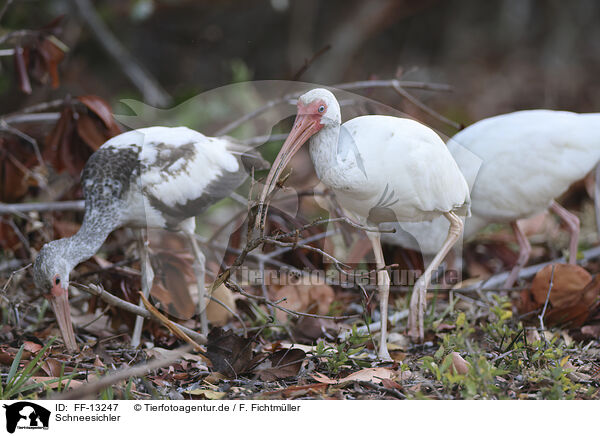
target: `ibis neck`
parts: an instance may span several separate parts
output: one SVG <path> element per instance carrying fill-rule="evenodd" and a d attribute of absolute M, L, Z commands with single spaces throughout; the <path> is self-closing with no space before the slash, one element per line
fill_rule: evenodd
<path fill-rule="evenodd" d="M 70 271 L 80 263 L 92 257 L 100 248 L 115 226 L 104 224 L 95 220 L 87 219 L 87 215 L 80 229 L 75 235 L 56 241 L 56 250 L 62 252 L 63 258 L 67 261 Z"/>
<path fill-rule="evenodd" d="M 340 124 L 333 125 L 326 125 L 316 134 L 311 137 L 309 147 L 310 154 L 318 177 L 322 180 L 327 170 L 337 165 L 337 159 L 338 143 L 340 132 Z"/>

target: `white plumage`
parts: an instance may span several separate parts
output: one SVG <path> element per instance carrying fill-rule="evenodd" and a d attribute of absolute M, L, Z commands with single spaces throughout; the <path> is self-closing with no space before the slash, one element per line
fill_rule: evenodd
<path fill-rule="evenodd" d="M 76 265 L 94 255 L 114 228 L 127 226 L 137 228 L 155 227 L 184 232 L 190 241 L 196 261 L 194 266 L 199 290 L 200 315 L 203 333 L 207 333 L 207 320 L 204 311 L 204 257 L 195 240 L 195 217 L 212 204 L 227 196 L 246 179 L 250 167 L 265 169 L 269 165 L 249 147 L 231 138 L 212 138 L 185 127 L 150 127 L 123 133 L 109 140 L 89 158 L 82 174 L 82 183 L 85 199 L 85 215 L 80 231 L 72 237 L 50 242 L 43 247 L 34 265 L 34 274 L 37 286 L 48 291 L 67 347 L 72 351 L 77 348 L 72 328 L 67 297 L 69 274 Z M 145 245 L 141 240 L 140 246 L 142 269 L 142 289 L 147 297 L 152 281 L 152 273 Z M 132 344 L 137 345 L 141 331 L 141 318 L 137 319 Z"/>
<path fill-rule="evenodd" d="M 362 116 L 342 124 L 339 104 L 332 93 L 323 89 L 315 89 L 301 96 L 298 103 L 298 114 L 292 130 L 274 163 L 261 198 L 262 203 L 273 189 L 280 173 L 303 144 L 310 139 L 310 153 L 317 175 L 323 183 L 333 190 L 340 205 L 350 214 L 364 223 L 429 220 L 443 215 L 451 224 L 445 243 L 432 263 L 415 284 L 411 305 L 410 330 L 412 336 L 422 339 L 425 293 L 433 270 L 462 233 L 462 223 L 457 214 L 467 215 L 469 211 L 469 189 L 465 180 L 444 143 L 434 131 L 415 121 L 386 116 Z M 389 292 L 389 276 L 386 270 L 378 233 L 369 233 L 379 270 L 378 281 L 382 322 L 379 355 L 381 359 L 390 359 L 387 347 L 387 307 Z"/>
<path fill-rule="evenodd" d="M 575 217 L 560 207 L 554 200 L 564 193 L 572 183 L 585 177 L 600 160 L 600 114 L 580 114 L 569 112 L 546 110 L 527 110 L 501 115 L 482 120 L 457 133 L 448 143 L 448 148 L 455 157 L 460 168 L 467 178 L 477 172 L 471 195 L 473 217 L 466 222 L 465 236 L 470 236 L 489 222 L 511 222 L 521 245 L 521 254 L 517 265 L 507 280 L 505 286 L 512 286 L 520 269 L 528 260 L 528 245 L 516 223 L 519 219 L 531 217 L 551 208 L 566 221 L 572 233 L 570 261 L 574 262 L 576 257 L 578 223 Z M 445 222 L 438 219 L 430 223 L 411 223 L 408 231 L 419 241 L 423 241 L 421 248 L 424 254 L 431 254 L 443 242 Z M 462 146 L 482 159 L 481 168 L 474 168 L 473 163 L 463 161 L 457 152 Z M 408 238 L 389 234 L 382 236 L 386 241 L 414 249 Z"/>
<path fill-rule="evenodd" d="M 413 120 L 387 116 L 372 115 L 354 118 L 343 124 L 341 128 L 347 135 L 341 135 L 337 143 L 327 144 L 328 137 L 321 140 L 322 133 L 313 137 L 310 144 L 311 155 L 317 174 L 322 182 L 335 190 L 337 199 L 343 207 L 361 217 L 367 218 L 373 209 L 385 207 L 393 210 L 397 221 L 421 221 L 438 217 L 442 212 L 460 211 L 464 214 L 468 210 L 469 192 L 467 184 L 441 138 L 431 129 Z M 337 146 L 335 161 L 326 159 L 316 150 L 325 149 L 330 146 Z M 383 195 L 387 188 L 387 196 Z"/>

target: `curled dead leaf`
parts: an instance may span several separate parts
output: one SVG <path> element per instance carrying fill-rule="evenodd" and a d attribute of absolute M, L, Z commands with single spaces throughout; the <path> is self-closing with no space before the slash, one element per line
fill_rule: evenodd
<path fill-rule="evenodd" d="M 548 265 L 537 273 L 532 283 L 531 291 L 535 301 L 539 304 L 544 304 L 549 291 L 553 267 L 554 271 L 553 284 L 549 299 L 554 307 L 565 307 L 575 303 L 580 300 L 584 289 L 592 280 L 592 276 L 583 268 L 577 265 L 565 264 L 555 264 L 553 265 Z"/>
<path fill-rule="evenodd" d="M 218 326 L 222 326 L 226 324 L 232 316 L 228 310 L 215 301 L 210 300 L 206 308 L 207 318 L 212 325 Z M 212 293 L 212 297 L 217 299 L 228 307 L 233 311 L 235 311 L 235 297 L 232 291 L 223 284 L 222 284 Z"/>
<path fill-rule="evenodd" d="M 235 334 L 231 331 L 225 331 L 220 328 L 213 328 L 208 336 L 207 350 L 206 354 L 212 363 L 212 367 L 213 371 L 219 372 L 229 377 L 235 377 L 240 374 L 248 372 L 255 364 L 252 339 L 248 339 Z"/>
<path fill-rule="evenodd" d="M 452 352 L 451 355 L 452 362 L 451 366 L 454 373 L 462 375 L 465 375 L 469 372 L 470 364 L 456 352 Z"/>
<path fill-rule="evenodd" d="M 307 354 L 302 350 L 294 348 L 292 349 L 288 349 L 278 350 L 266 359 L 256 372 L 262 381 L 273 381 L 289 377 L 295 377 L 300 370 Z"/>
<path fill-rule="evenodd" d="M 321 284 L 315 285 L 286 285 L 276 290 L 273 297 L 277 300 L 286 299 L 279 304 L 284 308 L 296 311 L 314 313 L 312 314 L 326 315 L 332 302 L 334 301 L 335 295 L 334 291 L 329 285 Z M 276 311 L 277 319 L 282 322 L 287 320 L 287 314 L 282 311 Z"/>
<path fill-rule="evenodd" d="M 556 264 L 547 266 L 538 272 L 533 280 L 531 288 L 522 291 L 519 309 L 521 313 L 528 313 L 541 309 L 548 296 L 550 302 L 545 318 L 546 325 L 558 325 L 571 327 L 578 327 L 584 324 L 589 317 L 591 310 L 597 306 L 597 301 L 600 290 L 600 276 L 593 277 L 586 270 L 579 266 L 567 264 Z M 553 267 L 554 275 L 552 282 L 552 288 L 550 289 Z"/>

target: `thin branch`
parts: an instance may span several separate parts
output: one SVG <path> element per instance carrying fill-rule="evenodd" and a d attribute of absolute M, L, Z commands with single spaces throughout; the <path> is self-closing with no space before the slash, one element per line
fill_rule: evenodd
<path fill-rule="evenodd" d="M 368 80 L 336 84 L 331 87 L 344 90 L 352 90 L 374 88 L 378 88 L 397 87 L 423 90 L 447 92 L 451 92 L 453 89 L 450 85 L 438 83 L 432 83 L 417 81 L 406 81 L 395 79 L 388 80 Z"/>
<path fill-rule="evenodd" d="M 58 201 L 50 202 L 30 203 L 14 204 L 0 203 L 0 215 L 7 214 L 19 214 L 31 212 L 47 212 L 66 211 L 70 210 L 75 211 L 83 211 L 85 208 L 84 200 L 75 200 L 73 201 Z"/>
<path fill-rule="evenodd" d="M 359 314 L 355 315 L 337 316 L 319 315 L 296 311 L 282 307 L 278 304 L 286 300 L 284 299 L 274 302 L 263 296 L 257 296 L 246 292 L 241 286 L 231 279 L 227 279 L 224 283 L 229 289 L 246 297 L 275 308 L 296 317 L 306 317 L 322 319 L 327 319 L 337 321 L 356 318 L 362 316 Z"/>
<path fill-rule="evenodd" d="M 428 106 L 412 95 L 401 87 L 394 85 L 393 88 L 398 94 L 406 99 L 414 105 L 433 117 L 445 123 L 460 131 L 461 125 L 451 120 Z"/>
<path fill-rule="evenodd" d="M 334 89 L 349 90 L 367 89 L 372 88 L 393 87 L 410 88 L 437 91 L 450 91 L 452 88 L 444 84 L 409 81 L 403 81 L 395 79 L 389 80 L 370 80 L 336 84 L 330 87 Z M 248 121 L 257 117 L 272 108 L 285 103 L 294 104 L 296 99 L 304 93 L 302 92 L 293 92 L 285 95 L 279 98 L 271 100 L 255 110 L 229 123 L 216 132 L 216 136 L 224 135 L 234 130 Z"/>
<path fill-rule="evenodd" d="M 369 388 L 375 390 L 384 394 L 388 394 L 398 399 L 406 399 L 407 397 L 398 390 L 391 388 L 387 388 L 383 386 L 369 381 L 361 380 L 356 380 L 353 382 L 363 387 Z"/>
<path fill-rule="evenodd" d="M 503 272 L 471 285 L 465 288 L 460 288 L 455 290 L 460 292 L 490 289 L 497 289 L 502 286 L 509 274 L 509 272 Z M 547 266 L 556 263 L 566 263 L 566 259 L 564 256 L 557 259 L 523 268 L 518 275 L 518 279 L 526 279 L 533 276 L 542 269 Z M 600 257 L 600 247 L 595 247 L 582 252 L 582 258 L 577 260 L 577 264 L 584 264 L 589 261 Z"/>
<path fill-rule="evenodd" d="M 52 398 L 59 401 L 68 400 L 87 399 L 95 395 L 105 389 L 121 381 L 126 380 L 132 377 L 140 377 L 152 371 L 169 366 L 181 359 L 185 354 L 190 352 L 192 347 L 188 345 L 186 345 L 170 352 L 168 356 L 160 359 L 154 359 L 149 362 L 124 369 L 113 371 L 104 376 L 92 383 L 87 383 L 80 388 L 65 392 Z"/>
<path fill-rule="evenodd" d="M 9 124 L 13 123 L 46 122 L 56 122 L 60 117 L 60 112 L 49 112 L 47 111 L 60 109 L 65 103 L 65 99 L 56 99 L 47 102 L 39 103 L 5 115 L 0 118 L 0 119 Z M 74 105 L 81 104 L 77 99 L 70 103 Z"/>
<path fill-rule="evenodd" d="M 111 305 L 145 318 L 150 320 L 154 316 L 146 309 L 134 304 L 130 303 L 119 298 L 106 291 L 100 285 L 91 284 L 88 286 L 77 283 L 77 288 L 93 295 L 97 296 L 107 303 Z M 180 324 L 174 322 L 172 323 L 193 339 L 200 344 L 206 344 L 207 340 L 205 336 Z"/>
<path fill-rule="evenodd" d="M 247 336 L 248 332 L 248 330 L 243 320 L 239 314 L 220 300 L 213 296 L 210 296 L 209 299 L 220 305 L 222 307 L 240 322 L 241 325 L 245 335 Z"/>
<path fill-rule="evenodd" d="M 60 113 L 56 112 L 51 112 L 47 113 L 42 113 L 20 114 L 11 115 L 3 117 L 2 120 L 8 124 L 29 123 L 38 123 L 43 122 L 54 123 L 60 119 Z"/>
<path fill-rule="evenodd" d="M 0 118 L 0 130 L 5 131 L 20 138 L 29 143 L 33 147 L 36 158 L 43 169 L 46 166 L 41 154 L 37 141 L 35 139 L 21 131 L 11 126 L 4 120 Z M 37 181 L 43 185 L 43 180 L 39 179 Z"/>
<path fill-rule="evenodd" d="M 97 40 L 105 50 L 121 67 L 134 86 L 138 88 L 142 94 L 145 101 L 149 104 L 164 107 L 170 104 L 172 100 L 168 93 L 163 89 L 155 78 L 151 76 L 149 72 L 139 64 L 112 33 L 98 15 L 92 4 L 89 0 L 72 0 L 78 10 L 79 14 L 87 24 Z"/>
<path fill-rule="evenodd" d="M 13 278 L 13 276 L 23 271 L 32 266 L 32 264 L 30 263 L 26 265 L 10 273 L 10 274 L 1 291 L 0 290 L 0 295 L 4 295 L 8 286 Z"/>
<path fill-rule="evenodd" d="M 322 48 L 312 55 L 310 59 L 305 59 L 304 64 L 300 68 L 293 76 L 292 80 L 297 82 L 300 78 L 317 59 L 325 53 L 331 49 L 331 45 L 328 44 Z"/>
<path fill-rule="evenodd" d="M 552 267 L 550 283 L 549 282 L 549 287 L 543 309 L 541 313 L 538 318 L 539 318 L 540 324 L 540 329 L 543 333 L 545 331 L 544 320 L 549 301 L 550 294 L 552 290 L 553 286 L 555 269 L 555 265 L 552 266 Z"/>
<path fill-rule="evenodd" d="M 144 296 L 142 291 L 139 291 L 138 293 L 143 304 L 147 310 L 151 313 L 154 318 L 160 322 L 164 326 L 173 334 L 180 339 L 184 341 L 193 346 L 194 351 L 201 351 L 205 353 L 206 351 L 205 347 L 202 346 L 196 342 L 188 335 L 180 329 L 178 325 L 169 319 L 150 303 L 146 297 Z"/>
<path fill-rule="evenodd" d="M 4 5 L 0 11 L 0 21 L 1 21 L 8 9 L 13 2 L 15 0 L 7 0 Z"/>
<path fill-rule="evenodd" d="M 30 39 L 38 37 L 41 31 L 39 31 L 24 29 L 22 30 L 12 31 L 0 36 L 0 45 L 15 41 L 21 41 Z"/>

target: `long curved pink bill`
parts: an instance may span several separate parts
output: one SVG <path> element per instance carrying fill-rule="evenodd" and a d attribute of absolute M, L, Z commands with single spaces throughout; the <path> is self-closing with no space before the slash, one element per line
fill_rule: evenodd
<path fill-rule="evenodd" d="M 58 325 L 66 347 L 69 352 L 75 352 L 80 351 L 76 342 L 70 312 L 70 307 L 68 299 L 68 293 L 64 292 L 62 295 L 52 296 L 49 299 L 57 320 Z"/>
<path fill-rule="evenodd" d="M 273 191 L 281 173 L 302 146 L 318 129 L 318 125 L 319 121 L 305 115 L 297 115 L 292 129 L 275 160 L 267 177 L 267 179 L 260 198 L 257 225 L 262 225 L 263 217 L 267 215 L 268 205 L 264 203 L 268 195 Z"/>

